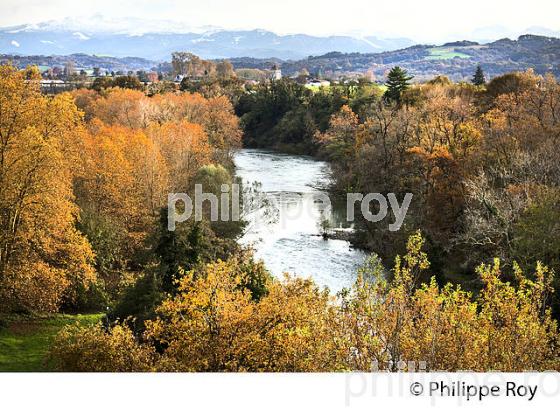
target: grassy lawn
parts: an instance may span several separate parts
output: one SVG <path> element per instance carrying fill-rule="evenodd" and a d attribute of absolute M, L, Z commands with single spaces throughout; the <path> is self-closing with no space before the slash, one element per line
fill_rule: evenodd
<path fill-rule="evenodd" d="M 451 59 L 456 57 L 463 58 L 470 58 L 470 56 L 466 54 L 455 51 L 454 48 L 439 47 L 437 48 L 432 48 L 428 51 L 432 54 L 425 59 L 432 60 L 440 60 Z"/>
<path fill-rule="evenodd" d="M 61 328 L 68 324 L 79 322 L 83 324 L 94 324 L 102 318 L 103 314 L 69 315 L 60 314 L 42 317 L 13 316 L 4 318 L 0 330 L 0 372 L 15 372 L 48 371 L 44 363 L 45 355 L 54 337 Z"/>

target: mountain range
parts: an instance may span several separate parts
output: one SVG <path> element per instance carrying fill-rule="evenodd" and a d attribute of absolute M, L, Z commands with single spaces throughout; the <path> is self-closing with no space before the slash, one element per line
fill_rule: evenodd
<path fill-rule="evenodd" d="M 206 59 L 216 59 L 249 56 L 259 58 L 269 58 L 274 57 L 286 60 L 296 60 L 312 55 L 320 55 L 331 51 L 368 53 L 388 51 L 407 47 L 415 44 L 412 40 L 405 38 L 384 38 L 373 36 L 366 36 L 359 38 L 348 36 L 335 36 L 321 37 L 304 34 L 279 35 L 269 31 L 260 29 L 250 30 L 225 30 L 213 27 L 194 27 L 166 21 L 132 20 L 128 19 L 123 22 L 113 21 L 95 17 L 91 20 L 78 21 L 72 19 L 0 28 L 0 53 L 27 55 L 65 55 L 80 53 L 119 57 L 134 56 L 158 61 L 168 59 L 173 51 L 182 50 L 189 51 Z"/>

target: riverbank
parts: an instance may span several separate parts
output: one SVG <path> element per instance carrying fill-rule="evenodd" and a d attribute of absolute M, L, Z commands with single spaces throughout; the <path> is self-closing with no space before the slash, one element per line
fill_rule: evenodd
<path fill-rule="evenodd" d="M 243 148 L 246 149 L 252 149 L 275 152 L 283 154 L 296 155 L 307 156 L 312 157 L 318 160 L 323 160 L 325 159 L 320 157 L 318 151 L 318 147 L 316 144 L 308 142 L 300 142 L 298 143 L 275 143 L 271 145 L 266 145 L 260 146 L 256 144 L 245 144 Z"/>

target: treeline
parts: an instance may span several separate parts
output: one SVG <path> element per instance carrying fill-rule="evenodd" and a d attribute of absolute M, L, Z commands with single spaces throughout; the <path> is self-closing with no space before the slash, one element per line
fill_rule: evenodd
<path fill-rule="evenodd" d="M 318 145 L 314 139 L 316 131 L 324 132 L 328 127 L 331 116 L 340 110 L 342 106 L 349 104 L 359 111 L 363 105 L 378 99 L 383 93 L 377 85 L 367 82 L 354 82 L 342 83 L 314 91 L 290 79 L 283 79 L 276 81 L 260 83 L 241 96 L 236 102 L 236 114 L 240 116 L 244 134 L 244 145 L 251 147 L 265 147 L 300 153 L 313 154 L 317 152 Z"/>

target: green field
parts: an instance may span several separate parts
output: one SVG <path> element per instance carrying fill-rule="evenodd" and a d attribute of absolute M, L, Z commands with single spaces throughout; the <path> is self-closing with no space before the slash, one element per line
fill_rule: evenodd
<path fill-rule="evenodd" d="M 455 48 L 451 47 L 452 48 L 444 47 L 438 47 L 436 48 L 432 48 L 428 50 L 430 52 L 430 56 L 425 57 L 425 59 L 430 60 L 441 60 L 452 59 L 456 57 L 461 58 L 470 58 L 470 56 L 466 54 L 459 52 L 455 51 Z"/>
<path fill-rule="evenodd" d="M 331 88 L 330 84 L 329 86 L 309 85 L 306 85 L 304 86 L 314 92 L 317 92 L 321 90 L 321 89 L 326 90 L 330 89 Z"/>
<path fill-rule="evenodd" d="M 103 315 L 99 314 L 75 315 L 63 315 L 59 314 L 43 317 L 13 316 L 7 317 L 0 317 L 0 372 L 33 372 L 49 370 L 45 363 L 45 357 L 50 345 L 58 331 L 66 325 L 78 322 L 82 324 L 93 324 L 99 321 Z"/>

